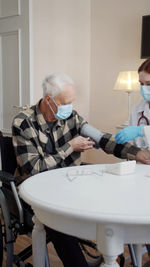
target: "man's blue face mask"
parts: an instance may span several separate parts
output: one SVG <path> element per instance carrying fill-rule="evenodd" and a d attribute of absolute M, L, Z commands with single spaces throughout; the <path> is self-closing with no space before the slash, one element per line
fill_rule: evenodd
<path fill-rule="evenodd" d="M 146 101 L 150 102 L 150 85 L 141 85 L 140 93 L 141 95 L 144 99 Z"/>
<path fill-rule="evenodd" d="M 54 113 L 54 111 L 50 105 L 50 107 L 56 119 L 60 120 L 64 120 L 68 118 L 72 113 L 72 104 L 69 104 L 58 106 L 53 98 L 52 97 L 53 101 L 57 107 L 57 113 Z"/>

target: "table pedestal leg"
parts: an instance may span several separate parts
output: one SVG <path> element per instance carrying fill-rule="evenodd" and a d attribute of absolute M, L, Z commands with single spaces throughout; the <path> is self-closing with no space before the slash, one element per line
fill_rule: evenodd
<path fill-rule="evenodd" d="M 46 241 L 46 233 L 44 227 L 44 225 L 35 217 L 37 216 L 33 216 L 34 228 L 33 226 L 32 237 L 32 242 L 33 260 L 33 266 L 36 267 L 41 267 L 45 266 Z"/>
<path fill-rule="evenodd" d="M 124 249 L 124 242 L 123 229 L 122 225 L 112 224 L 100 224 L 98 225 L 97 226 L 97 242 L 99 251 L 103 254 L 104 259 L 104 263 L 101 265 L 104 267 L 119 267 L 119 264 L 116 262 L 118 255 L 122 254 Z"/>
<path fill-rule="evenodd" d="M 116 260 L 118 256 L 119 255 L 113 256 L 109 256 L 103 255 L 104 259 L 104 263 L 101 264 L 101 267 L 119 267 L 119 265 L 116 261 Z"/>

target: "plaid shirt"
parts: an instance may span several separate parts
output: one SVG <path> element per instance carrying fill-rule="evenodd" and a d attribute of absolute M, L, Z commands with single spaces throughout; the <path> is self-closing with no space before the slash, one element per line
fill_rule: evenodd
<path fill-rule="evenodd" d="M 21 181 L 28 177 L 37 173 L 56 168 L 63 167 L 79 165 L 81 164 L 81 153 L 73 151 L 72 147 L 68 142 L 75 137 L 79 135 L 81 128 L 86 121 L 75 111 L 73 111 L 71 116 L 65 120 L 58 120 L 54 125 L 52 132 L 54 138 L 54 142 L 55 150 L 53 154 L 48 154 L 46 147 L 49 139 L 48 135 L 50 130 L 40 110 L 39 103 L 37 105 L 33 106 L 27 110 L 19 113 L 14 119 L 12 127 L 13 143 L 17 160 L 17 164 L 18 166 L 16 171 L 15 176 L 19 176 Z M 128 143 L 124 145 L 117 145 L 113 139 L 111 134 L 104 134 L 99 143 L 101 148 L 107 153 L 111 153 L 118 157 L 122 158 L 135 159 L 136 154 L 139 149 L 132 146 Z"/>

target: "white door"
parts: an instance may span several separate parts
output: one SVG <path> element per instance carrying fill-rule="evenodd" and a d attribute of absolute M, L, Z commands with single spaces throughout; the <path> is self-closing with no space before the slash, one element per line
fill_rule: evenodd
<path fill-rule="evenodd" d="M 31 50 L 32 46 L 31 39 L 31 24 L 32 20 L 31 15 L 31 0 L 0 0 L 0 129 L 5 132 L 10 132 L 13 117 L 17 114 L 18 110 L 13 106 L 19 106 L 30 105 L 32 101 L 32 64 Z"/>

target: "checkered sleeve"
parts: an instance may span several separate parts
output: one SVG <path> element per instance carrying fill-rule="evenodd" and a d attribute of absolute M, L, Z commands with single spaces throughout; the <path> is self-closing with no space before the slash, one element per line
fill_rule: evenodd
<path fill-rule="evenodd" d="M 41 172 L 51 169 L 55 168 L 60 167 L 61 162 L 70 154 L 71 154 L 73 150 L 72 150 L 71 146 L 67 143 L 63 146 L 61 148 L 57 153 L 53 155 L 47 154 L 43 150 L 40 143 L 39 142 L 39 138 L 38 134 L 32 125 L 32 123 L 26 119 L 22 120 L 22 119 L 17 117 L 14 121 L 12 126 L 13 142 L 14 147 L 17 160 L 18 168 L 22 176 L 26 176 L 27 177 L 35 174 Z"/>
<path fill-rule="evenodd" d="M 114 139 L 114 137 L 110 134 L 107 133 L 103 135 L 103 136 L 100 140 L 99 144 L 102 149 L 108 154 L 112 154 L 117 157 L 120 158 L 124 159 L 135 160 L 136 155 L 139 150 L 140 150 L 139 148 L 134 146 L 129 143 L 121 144 L 117 144 Z"/>
<path fill-rule="evenodd" d="M 81 130 L 83 125 L 87 123 L 87 121 L 81 116 L 76 112 L 75 119 L 76 121 L 75 122 L 78 133 L 81 134 Z"/>

